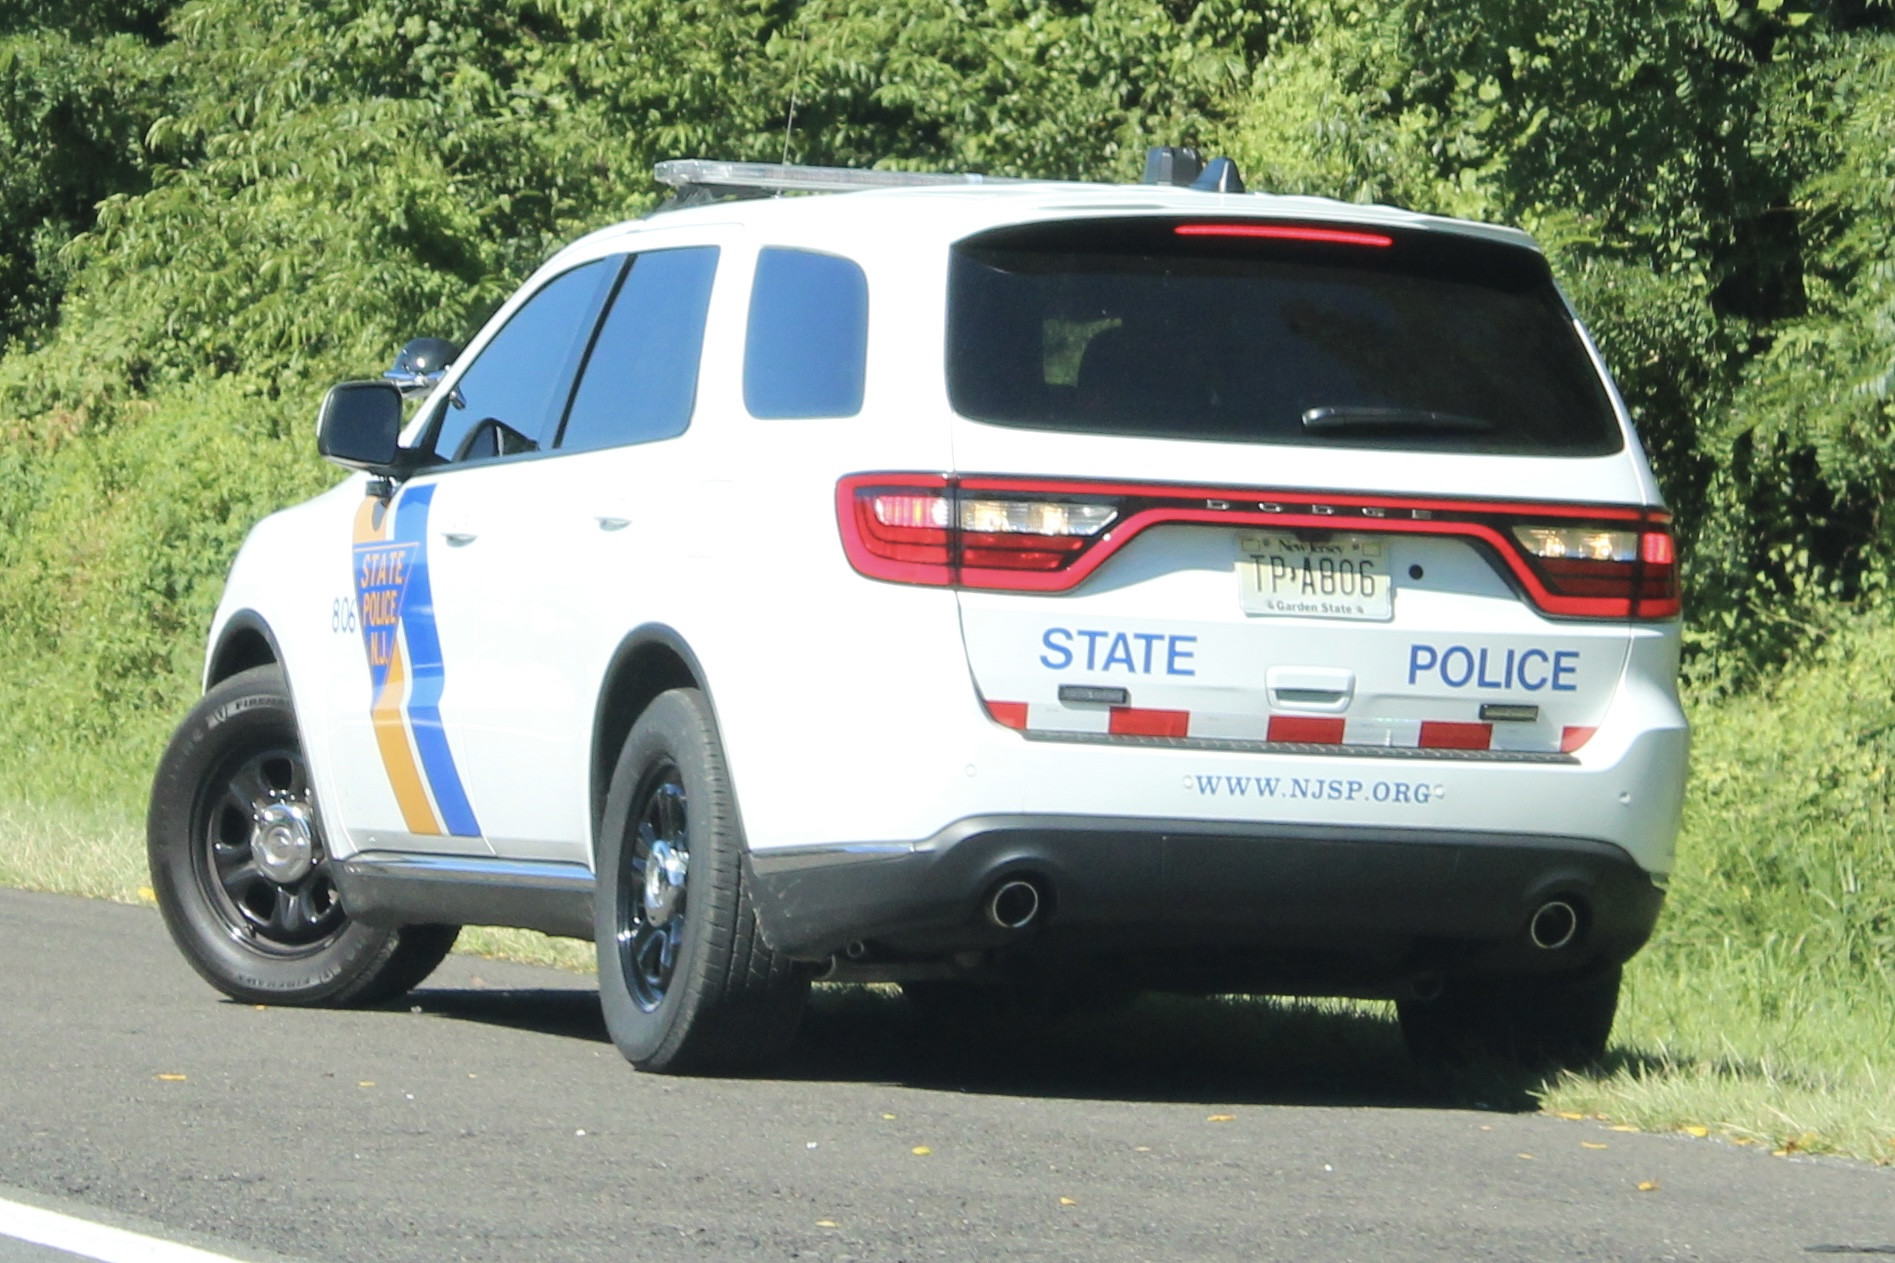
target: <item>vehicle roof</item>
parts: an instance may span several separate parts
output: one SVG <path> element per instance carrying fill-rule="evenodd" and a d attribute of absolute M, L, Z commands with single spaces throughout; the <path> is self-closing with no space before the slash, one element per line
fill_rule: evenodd
<path fill-rule="evenodd" d="M 596 248 L 606 242 L 647 232 L 713 224 L 776 233 L 794 233 L 805 226 L 829 236 L 839 228 L 857 227 L 863 233 L 885 234 L 892 221 L 917 240 L 951 242 L 987 229 L 1050 219 L 1115 217 L 1129 215 L 1181 215 L 1346 224 L 1430 231 L 1479 238 L 1518 248 L 1538 249 L 1530 234 L 1513 228 L 1427 214 L 1383 205 L 1345 202 L 1328 198 L 1252 193 L 1214 193 L 1163 185 L 1118 185 L 1049 181 L 1024 181 L 1003 183 L 916 187 L 724 200 L 668 211 L 603 229 L 573 245 Z"/>

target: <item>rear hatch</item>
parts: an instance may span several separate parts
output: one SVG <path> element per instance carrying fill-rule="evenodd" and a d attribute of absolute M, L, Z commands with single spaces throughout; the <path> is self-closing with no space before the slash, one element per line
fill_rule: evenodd
<path fill-rule="evenodd" d="M 1569 759 L 1599 725 L 1624 669 L 1633 621 L 1674 617 L 1679 606 L 1668 514 L 1649 506 L 1609 391 L 1541 256 L 1527 244 L 1424 228 L 1180 217 L 1033 224 L 982 234 L 956 246 L 950 275 L 948 373 L 958 474 L 861 477 L 844 482 L 844 524 L 857 565 L 892 578 L 957 585 L 970 671 L 993 719 L 1041 737 L 1319 751 L 1432 751 L 1453 758 Z"/>

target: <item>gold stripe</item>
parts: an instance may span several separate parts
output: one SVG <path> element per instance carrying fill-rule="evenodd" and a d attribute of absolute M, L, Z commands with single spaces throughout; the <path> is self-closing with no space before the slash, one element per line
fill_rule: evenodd
<path fill-rule="evenodd" d="M 391 658 L 383 687 L 372 709 L 372 720 L 377 744 L 408 832 L 421 835 L 439 835 L 443 831 L 434 814 L 410 746 L 400 704 L 405 681 L 400 643 L 397 639 L 392 642 Z"/>
<path fill-rule="evenodd" d="M 390 627 L 390 661 L 383 685 L 371 708 L 372 725 L 379 752 L 408 831 L 420 835 L 439 835 L 443 831 L 435 816 L 410 747 L 401 705 L 405 681 L 398 629 Z M 356 545 L 379 543 L 386 539 L 389 526 L 389 502 L 372 496 L 364 498 L 355 515 L 353 534 Z"/>
<path fill-rule="evenodd" d="M 388 503 L 376 497 L 370 496 L 365 498 L 358 508 L 354 523 L 354 542 L 358 544 L 381 541 L 386 535 Z"/>

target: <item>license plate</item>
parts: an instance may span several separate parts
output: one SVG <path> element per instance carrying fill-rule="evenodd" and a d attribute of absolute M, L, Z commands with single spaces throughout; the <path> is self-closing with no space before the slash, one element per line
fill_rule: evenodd
<path fill-rule="evenodd" d="M 1337 534 L 1320 541 L 1309 541 L 1290 534 L 1268 534 L 1240 536 L 1238 567 L 1240 604 L 1250 614 L 1384 621 L 1392 618 L 1392 581 L 1386 566 L 1386 541 L 1370 536 Z"/>

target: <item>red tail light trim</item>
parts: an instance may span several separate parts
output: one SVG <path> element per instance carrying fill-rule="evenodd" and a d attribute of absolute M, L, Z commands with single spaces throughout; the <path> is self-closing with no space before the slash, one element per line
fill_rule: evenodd
<path fill-rule="evenodd" d="M 1261 527 L 1460 537 L 1481 544 L 1541 612 L 1556 617 L 1594 619 L 1668 619 L 1681 610 L 1677 554 L 1667 510 L 1636 506 L 1392 496 L 1340 493 L 909 473 L 869 473 L 846 476 L 837 485 L 837 512 L 845 552 L 853 568 L 866 576 L 895 582 L 998 590 L 1055 592 L 1071 590 L 1140 533 L 1161 524 Z M 1118 515 L 1093 535 L 991 534 L 958 530 L 959 503 L 974 496 L 1085 505 L 1111 504 Z M 1624 562 L 1537 556 L 1522 544 L 1513 528 L 1536 523 L 1637 532 L 1636 556 Z M 950 525 L 892 525 L 876 515 L 875 501 L 890 494 L 942 498 L 947 508 L 935 518 Z M 906 501 L 884 503 L 884 511 L 917 523 L 925 517 Z"/>

